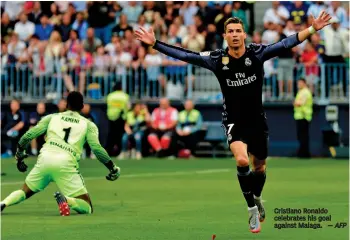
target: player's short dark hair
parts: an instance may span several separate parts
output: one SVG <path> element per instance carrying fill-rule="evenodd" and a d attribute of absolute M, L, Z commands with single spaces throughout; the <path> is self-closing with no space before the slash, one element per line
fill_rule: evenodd
<path fill-rule="evenodd" d="M 240 18 L 236 17 L 232 17 L 232 18 L 227 19 L 224 24 L 224 32 L 226 32 L 227 25 L 232 23 L 237 24 L 241 24 L 244 32 L 244 26 L 243 22 Z"/>
<path fill-rule="evenodd" d="M 67 108 L 73 111 L 82 111 L 80 110 L 84 107 L 84 103 L 83 96 L 80 92 L 75 91 L 71 91 L 73 92 L 70 92 L 67 98 Z"/>

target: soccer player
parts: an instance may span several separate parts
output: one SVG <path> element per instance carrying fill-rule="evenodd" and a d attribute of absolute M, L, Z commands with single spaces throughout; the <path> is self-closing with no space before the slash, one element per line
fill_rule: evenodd
<path fill-rule="evenodd" d="M 95 124 L 80 115 L 79 113 L 83 107 L 83 96 L 78 92 L 71 92 L 67 98 L 67 111 L 61 113 L 51 114 L 45 117 L 34 127 L 24 134 L 18 143 L 16 154 L 17 167 L 20 172 L 25 172 L 28 166 L 24 163 L 24 159 L 28 156 L 25 152 L 26 146 L 35 138 L 46 133 L 46 142 L 40 152 L 37 163 L 27 176 L 22 189 L 13 192 L 1 202 L 1 211 L 6 207 L 19 203 L 39 192 L 45 189 L 51 181 L 56 183 L 61 192 L 56 192 L 54 195 L 59 206 L 60 214 L 64 216 L 70 215 L 70 208 L 81 214 L 89 214 L 93 212 L 91 201 L 83 179 L 79 171 L 79 162 L 83 147 L 86 140 L 96 156 L 110 171 L 106 178 L 108 180 L 113 181 L 119 178 L 120 174 L 120 168 L 115 165 L 105 150 L 100 144 L 98 138 L 98 130 Z"/>
<path fill-rule="evenodd" d="M 227 42 L 228 48 L 224 50 L 220 49 L 214 51 L 197 53 L 181 48 L 169 45 L 155 39 L 153 29 L 146 30 L 142 27 L 134 32 L 137 39 L 152 46 L 160 52 L 178 59 L 213 71 L 219 81 L 224 98 L 223 103 L 223 123 L 230 149 L 236 159 L 238 180 L 248 206 L 250 231 L 254 233 L 260 232 L 260 224 L 265 218 L 265 211 L 261 201 L 261 194 L 266 178 L 265 170 L 268 151 L 268 128 L 266 122 L 266 116 L 262 106 L 262 88 L 264 76 L 263 62 L 277 56 L 284 51 L 296 46 L 308 38 L 317 31 L 329 25 L 330 15 L 323 11 L 316 19 L 312 18 L 312 26 L 274 44 L 268 45 L 255 44 L 245 45 L 246 34 L 244 30 L 242 21 L 238 18 L 230 18 L 224 24 L 224 38 Z M 249 157 L 252 162 L 252 172 L 249 166 Z"/>

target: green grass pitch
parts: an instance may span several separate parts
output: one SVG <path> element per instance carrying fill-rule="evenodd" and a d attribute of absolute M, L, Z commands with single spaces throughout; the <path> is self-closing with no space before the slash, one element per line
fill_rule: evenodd
<path fill-rule="evenodd" d="M 51 184 L 45 191 L 18 205 L 6 208 L 1 217 L 2 240 L 49 240 L 80 239 L 89 240 L 102 239 L 125 240 L 211 240 L 214 233 L 217 240 L 240 240 L 247 239 L 290 240 L 333 239 L 339 240 L 348 239 L 349 233 L 348 225 L 344 228 L 334 228 L 337 222 L 348 222 L 349 210 L 348 196 L 349 186 L 348 173 L 349 169 L 348 160 L 317 159 L 307 160 L 280 158 L 268 159 L 267 181 L 263 194 L 267 211 L 267 218 L 263 224 L 261 233 L 253 234 L 248 231 L 248 219 L 247 208 L 237 181 L 235 162 L 231 159 L 165 160 L 146 159 L 139 161 L 119 161 L 122 171 L 121 178 L 113 183 L 104 179 L 108 171 L 96 160 L 81 160 L 81 171 L 92 199 L 95 212 L 91 215 L 78 215 L 74 213 L 68 217 L 59 216 L 58 209 L 52 194 L 57 190 L 56 184 Z M 274 224 L 286 222 L 278 222 L 273 219 L 281 215 L 274 212 L 276 208 L 324 208 L 328 210 L 328 214 L 320 214 L 315 216 L 330 216 L 332 220 L 320 223 L 323 228 L 317 229 L 308 228 L 276 229 Z M 2 199 L 12 191 L 20 188 L 26 175 L 18 172 L 13 159 L 1 161 L 2 169 L 7 175 L 2 177 L 1 191 Z M 33 158 L 26 161 L 31 167 L 36 162 Z"/>

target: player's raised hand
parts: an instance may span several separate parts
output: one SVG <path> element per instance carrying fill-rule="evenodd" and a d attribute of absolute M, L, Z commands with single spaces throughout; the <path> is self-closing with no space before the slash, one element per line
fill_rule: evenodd
<path fill-rule="evenodd" d="M 136 39 L 149 45 L 154 45 L 156 41 L 155 34 L 152 27 L 147 31 L 145 28 L 142 27 L 134 32 Z"/>
<path fill-rule="evenodd" d="M 332 17 L 327 13 L 323 10 L 316 19 L 311 15 L 312 21 L 312 25 L 316 31 L 320 30 L 326 26 L 332 23 L 328 22 L 330 21 Z"/>

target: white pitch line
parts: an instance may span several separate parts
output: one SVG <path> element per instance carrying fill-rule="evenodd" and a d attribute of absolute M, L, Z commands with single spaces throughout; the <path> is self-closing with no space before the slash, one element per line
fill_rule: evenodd
<path fill-rule="evenodd" d="M 151 173 L 129 174 L 125 175 L 121 174 L 120 179 L 127 178 L 148 177 L 167 176 L 192 175 L 190 174 L 208 174 L 217 173 L 230 172 L 235 170 L 233 169 L 211 169 L 213 170 L 208 169 L 208 170 L 187 171 L 165 172 Z M 7 182 L 1 183 L 0 187 L 1 186 L 17 185 L 22 184 L 25 182 L 23 181 L 18 181 L 16 182 Z M 83 179 L 85 180 L 101 180 L 105 178 L 102 176 L 100 177 L 87 177 Z"/>

